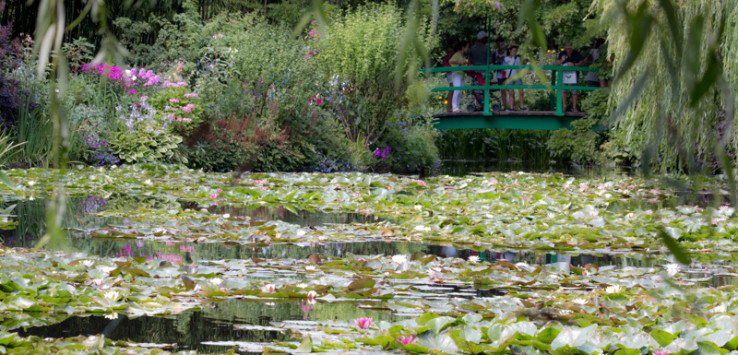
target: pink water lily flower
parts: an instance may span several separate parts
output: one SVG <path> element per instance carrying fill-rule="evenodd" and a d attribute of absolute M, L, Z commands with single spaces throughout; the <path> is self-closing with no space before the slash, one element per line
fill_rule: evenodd
<path fill-rule="evenodd" d="M 424 180 L 420 180 L 419 179 L 418 184 L 422 186 L 426 186 L 426 184 Z"/>
<path fill-rule="evenodd" d="M 414 336 L 402 336 L 395 339 L 399 342 L 404 346 L 408 346 L 407 345 L 416 343 L 418 339 Z"/>
<path fill-rule="evenodd" d="M 273 284 L 267 284 L 262 287 L 261 291 L 265 293 L 271 293 L 276 291 L 276 286 Z"/>
<path fill-rule="evenodd" d="M 318 297 L 318 293 L 316 291 L 312 290 L 308 292 L 306 298 L 309 300 L 307 301 L 313 300 L 313 301 Z"/>
<path fill-rule="evenodd" d="M 372 322 L 372 320 L 373 319 L 364 317 L 365 318 L 358 318 L 355 320 L 357 327 L 361 328 L 362 329 L 367 329 L 371 326 Z"/>
<path fill-rule="evenodd" d="M 652 354 L 657 355 L 665 355 L 669 354 L 669 351 L 656 351 Z"/>

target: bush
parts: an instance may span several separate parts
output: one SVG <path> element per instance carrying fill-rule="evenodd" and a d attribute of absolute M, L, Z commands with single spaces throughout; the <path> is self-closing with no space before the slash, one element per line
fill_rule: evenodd
<path fill-rule="evenodd" d="M 572 122 L 573 130 L 559 130 L 552 133 L 548 142 L 548 146 L 551 151 L 552 156 L 567 160 L 569 159 L 578 164 L 592 163 L 596 162 L 601 155 L 598 148 L 602 143 L 605 137 L 593 131 L 596 125 L 601 122 L 607 116 L 607 102 L 609 95 L 609 90 L 597 90 L 590 93 L 587 97 L 582 100 L 582 109 L 589 114 L 586 117 Z"/>

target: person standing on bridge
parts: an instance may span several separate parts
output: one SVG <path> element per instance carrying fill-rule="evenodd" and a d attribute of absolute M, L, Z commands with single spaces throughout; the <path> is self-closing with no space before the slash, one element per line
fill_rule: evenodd
<path fill-rule="evenodd" d="M 469 53 L 470 61 L 473 66 L 478 66 L 487 65 L 491 63 L 493 59 L 491 55 L 489 47 L 487 46 L 487 42 L 488 34 L 484 31 L 480 31 L 477 35 L 477 40 L 475 44 L 471 47 Z M 476 70 L 476 73 L 483 74 L 485 71 Z"/>
<path fill-rule="evenodd" d="M 567 42 L 564 47 L 564 51 L 560 53 L 556 62 L 555 63 L 556 65 L 571 66 L 580 66 L 584 64 L 584 58 L 577 51 L 573 50 L 572 44 Z M 577 106 L 578 94 L 578 90 L 562 90 L 562 108 L 565 113 L 567 110 L 567 92 L 572 91 L 572 112 L 578 112 Z M 565 71 L 563 74 L 563 79 L 562 84 L 576 86 L 578 82 L 577 77 L 577 73 L 574 71 Z"/>
<path fill-rule="evenodd" d="M 443 61 L 444 67 L 451 67 L 450 60 L 453 55 L 458 51 L 459 47 L 459 39 L 453 38 L 450 42 L 449 47 Z M 453 92 L 449 91 L 446 96 L 447 112 L 452 112 L 452 98 L 451 96 Z M 445 75 L 448 81 L 450 87 L 454 85 L 451 79 L 452 72 L 446 72 Z"/>
<path fill-rule="evenodd" d="M 512 44 L 508 49 L 508 55 L 504 59 L 504 65 L 521 65 L 521 59 L 519 55 L 517 55 L 518 50 L 518 46 Z M 517 75 L 517 69 L 506 69 L 507 73 L 508 82 L 505 84 L 510 85 L 522 85 L 522 79 L 508 80 L 516 75 Z M 509 101 L 508 106 L 510 110 L 515 110 L 515 100 L 514 89 L 506 89 Z M 522 111 L 526 110 L 524 103 L 523 88 L 518 89 L 519 97 L 519 110 Z"/>
<path fill-rule="evenodd" d="M 494 53 L 494 65 L 504 65 L 504 59 L 507 53 L 507 49 L 504 40 L 500 35 L 495 39 L 496 45 L 496 49 Z M 507 78 L 507 70 L 497 70 L 496 75 L 497 85 L 502 85 Z M 505 106 L 507 103 L 507 95 L 506 97 L 507 90 L 502 89 L 501 91 L 502 106 Z"/>
<path fill-rule="evenodd" d="M 461 41 L 459 45 L 459 50 L 453 55 L 449 61 L 451 66 L 463 66 L 467 65 L 467 61 L 465 57 L 470 48 L 469 43 L 465 41 Z M 464 71 L 455 71 L 451 73 L 451 80 L 454 87 L 459 87 L 464 85 Z M 460 103 L 462 94 L 462 90 L 454 90 L 452 98 L 452 108 L 453 112 L 460 112 Z"/>

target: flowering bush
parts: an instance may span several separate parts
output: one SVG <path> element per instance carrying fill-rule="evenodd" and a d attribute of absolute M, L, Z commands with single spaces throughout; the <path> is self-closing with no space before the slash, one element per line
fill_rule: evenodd
<path fill-rule="evenodd" d="M 156 108 L 161 115 L 161 120 L 170 126 L 171 130 L 181 136 L 186 137 L 201 123 L 202 108 L 202 104 L 198 93 L 190 90 L 185 82 L 174 82 L 164 81 L 162 88 L 158 89 L 157 92 L 151 100 L 151 105 Z"/>
<path fill-rule="evenodd" d="M 112 151 L 122 160 L 128 163 L 165 161 L 175 158 L 175 151 L 182 138 L 176 135 L 171 134 L 168 129 L 169 121 L 159 119 L 158 112 L 148 101 L 146 97 L 142 97 L 140 101 L 127 108 L 120 106 L 116 107 L 119 117 L 124 123 L 126 129 L 114 133 L 109 142 Z"/>

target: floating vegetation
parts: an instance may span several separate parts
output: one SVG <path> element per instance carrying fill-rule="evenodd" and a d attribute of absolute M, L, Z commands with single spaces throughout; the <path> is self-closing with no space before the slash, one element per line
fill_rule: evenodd
<path fill-rule="evenodd" d="M 392 175 L 347 174 L 247 174 L 237 177 L 164 166 L 133 166 L 113 168 L 85 168 L 65 176 L 64 186 L 72 194 L 65 234 L 73 248 L 66 251 L 37 250 L 7 246 L 0 248 L 0 343 L 7 352 L 97 351 L 102 353 L 180 351 L 212 352 L 313 351 L 374 351 L 468 353 L 582 352 L 586 353 L 727 352 L 738 347 L 738 301 L 734 296 L 738 283 L 734 210 L 719 198 L 693 202 L 667 185 L 627 176 L 575 178 L 558 174 L 496 173 L 462 177 L 441 176 L 424 180 Z M 10 178 L 22 188 L 2 191 L 6 202 L 24 210 L 23 214 L 6 213 L 8 240 L 24 235 L 32 242 L 43 232 L 43 212 L 35 212 L 27 203 L 45 199 L 55 175 L 43 170 L 8 171 Z M 686 249 L 693 262 L 680 265 L 662 244 L 659 233 L 670 236 Z M 720 191 L 720 180 L 692 187 L 703 191 Z M 155 331 L 158 335 L 147 338 L 141 332 Z"/>

